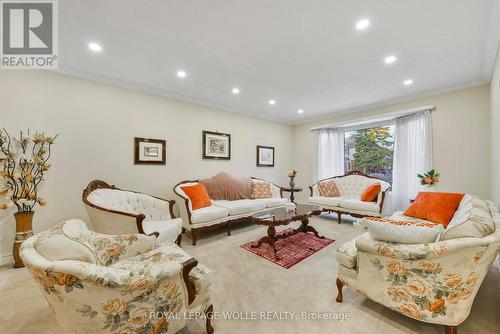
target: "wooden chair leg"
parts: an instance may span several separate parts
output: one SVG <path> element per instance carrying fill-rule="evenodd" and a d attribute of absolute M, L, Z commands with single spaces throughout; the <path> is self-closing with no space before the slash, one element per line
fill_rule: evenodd
<path fill-rule="evenodd" d="M 457 334 L 457 326 L 450 326 L 446 325 L 445 328 L 445 334 Z"/>
<path fill-rule="evenodd" d="M 177 238 L 175 242 L 179 247 L 181 247 L 182 237 L 182 233 L 180 233 Z"/>
<path fill-rule="evenodd" d="M 231 236 L 231 233 L 232 225 L 229 221 L 228 223 L 227 230 L 227 235 L 230 236 Z"/>
<path fill-rule="evenodd" d="M 343 299 L 343 295 L 342 291 L 344 284 L 341 280 L 337 278 L 336 280 L 337 290 L 338 288 L 338 293 L 336 299 L 337 302 L 341 303 Z"/>
<path fill-rule="evenodd" d="M 205 312 L 206 316 L 206 328 L 207 334 L 211 334 L 214 333 L 214 330 L 211 324 L 211 320 L 213 315 L 213 305 L 210 305 Z"/>
<path fill-rule="evenodd" d="M 338 224 L 340 224 L 342 220 L 341 219 L 342 214 L 341 213 L 337 213 L 338 217 Z"/>
<path fill-rule="evenodd" d="M 196 230 L 192 229 L 191 229 L 192 245 L 195 246 L 196 246 L 197 237 L 196 232 Z"/>

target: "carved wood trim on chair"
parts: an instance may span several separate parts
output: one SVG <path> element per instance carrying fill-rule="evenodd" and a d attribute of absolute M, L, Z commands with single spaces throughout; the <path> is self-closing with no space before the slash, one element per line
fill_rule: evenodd
<path fill-rule="evenodd" d="M 115 210 L 110 209 L 99 206 L 92 203 L 88 200 L 88 196 L 94 191 L 98 189 L 108 189 L 124 191 L 130 192 L 138 194 L 143 194 L 143 193 L 135 191 L 129 190 L 120 189 L 114 185 L 111 185 L 101 180 L 92 180 L 83 191 L 82 196 L 82 201 L 87 205 L 98 210 L 127 216 L 136 218 L 136 222 L 137 228 L 140 234 L 145 234 L 142 224 L 145 218 L 145 214 L 135 214 L 127 212 Z M 169 202 L 169 211 L 171 219 L 177 218 L 173 212 L 173 208 L 175 204 L 175 200 L 169 200 L 154 196 L 144 194 L 145 195 L 164 201 Z"/>
<path fill-rule="evenodd" d="M 214 333 L 214 330 L 211 324 L 211 320 L 213 316 L 213 305 L 211 305 L 206 309 L 205 313 L 206 317 L 206 330 L 207 334 L 211 334 Z"/>
<path fill-rule="evenodd" d="M 457 334 L 457 326 L 447 326 L 446 324 L 445 329 L 445 334 Z"/>
<path fill-rule="evenodd" d="M 191 211 L 189 208 L 189 199 L 188 197 L 181 194 L 177 191 L 177 187 L 178 187 L 183 184 L 188 183 L 199 183 L 199 180 L 184 180 L 174 185 L 173 190 L 175 194 L 184 199 L 184 201 L 188 217 L 188 221 L 190 225 L 192 224 L 191 217 Z"/>
<path fill-rule="evenodd" d="M 182 267 L 183 279 L 187 288 L 188 296 L 188 304 L 190 305 L 194 300 L 196 296 L 195 287 L 194 285 L 189 278 L 189 274 L 193 268 L 197 266 L 198 265 L 198 261 L 196 259 L 192 258 L 182 263 Z"/>
<path fill-rule="evenodd" d="M 343 301 L 343 294 L 342 290 L 344 285 L 343 281 L 341 281 L 338 277 L 336 280 L 336 284 L 338 292 L 336 299 L 337 302 L 340 303 Z"/>

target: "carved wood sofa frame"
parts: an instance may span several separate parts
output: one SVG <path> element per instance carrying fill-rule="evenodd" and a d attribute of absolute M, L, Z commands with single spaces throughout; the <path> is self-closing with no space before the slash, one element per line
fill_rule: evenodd
<path fill-rule="evenodd" d="M 111 185 L 101 180 L 92 180 L 88 185 L 83 191 L 82 196 L 82 201 L 87 205 L 95 209 L 111 213 L 133 217 L 136 219 L 137 228 L 140 234 L 146 234 L 144 230 L 142 225 L 145 218 L 145 214 L 137 214 L 121 211 L 109 209 L 96 205 L 92 203 L 88 200 L 88 196 L 95 190 L 100 189 L 108 189 L 125 191 L 139 194 L 143 194 L 139 192 L 135 191 L 121 189 L 115 186 L 116 185 Z M 175 200 L 169 200 L 154 196 L 146 194 L 144 194 L 160 200 L 165 201 L 169 203 L 169 212 L 172 219 L 177 218 L 174 213 L 173 209 L 175 204 Z M 178 239 L 174 242 L 181 247 L 182 237 L 182 232 L 177 238 Z M 158 232 L 154 232 L 148 235 L 155 235 L 156 237 L 160 236 Z"/>
<path fill-rule="evenodd" d="M 357 175 L 362 176 L 373 179 L 384 181 L 381 178 L 370 176 L 358 170 L 354 170 L 349 172 L 344 175 L 327 178 L 319 180 L 315 183 L 309 187 L 311 198 L 313 195 L 313 187 L 321 182 L 334 179 L 341 178 L 351 175 Z M 358 218 L 370 217 L 370 215 L 364 215 L 355 213 L 351 213 L 347 211 L 339 210 L 322 209 L 322 212 L 336 213 L 338 217 L 338 223 L 341 224 L 341 218 L 342 214 L 349 215 L 353 217 Z M 382 213 L 382 210 L 386 194 L 391 188 L 390 186 L 389 188 L 382 192 L 382 200 L 381 198 L 379 213 Z"/>
<path fill-rule="evenodd" d="M 202 232 L 209 231 L 225 227 L 227 228 L 227 235 L 231 236 L 232 225 L 238 223 L 251 221 L 250 216 L 241 217 L 234 219 L 225 221 L 211 225 L 207 225 L 198 227 L 191 227 L 190 229 L 192 241 L 192 245 L 195 246 L 197 241 L 197 236 L 198 232 Z M 191 219 L 192 212 L 189 208 L 189 199 L 180 194 L 176 189 L 179 186 L 186 183 L 199 183 L 201 180 L 185 180 L 176 184 L 173 189 L 174 193 L 175 193 L 184 200 L 189 225 L 193 225 Z M 272 184 L 280 189 L 280 197 L 283 197 L 283 187 L 277 185 L 271 182 Z M 259 180 L 269 182 L 266 180 L 254 177 L 251 177 L 252 180 Z M 185 228 L 183 228 L 183 233 L 185 233 Z"/>

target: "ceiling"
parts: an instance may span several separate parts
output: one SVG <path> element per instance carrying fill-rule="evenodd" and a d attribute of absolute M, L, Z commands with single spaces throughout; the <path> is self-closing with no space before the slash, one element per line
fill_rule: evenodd
<path fill-rule="evenodd" d="M 59 72 L 136 89 L 233 112 L 242 113 L 287 123 L 298 123 L 336 112 L 355 110 L 389 102 L 488 82 L 496 50 L 500 18 L 497 0 L 272 0 L 146 0 L 60 0 L 59 4 L 60 62 Z M 357 32 L 354 24 L 363 17 L 371 20 L 370 28 Z M 99 43 L 103 48 L 101 53 L 94 53 L 87 48 L 90 42 Z M 387 66 L 383 59 L 390 54 L 397 55 L 398 61 Z M 180 80 L 175 73 L 182 68 L 188 75 Z M 415 82 L 409 86 L 403 85 L 403 81 L 410 78 Z M 232 87 L 240 88 L 240 95 L 231 94 Z M 270 99 L 276 100 L 274 107 L 267 104 Z"/>

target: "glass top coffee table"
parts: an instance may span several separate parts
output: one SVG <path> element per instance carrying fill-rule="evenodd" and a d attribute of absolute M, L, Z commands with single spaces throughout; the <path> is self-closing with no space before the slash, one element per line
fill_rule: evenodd
<path fill-rule="evenodd" d="M 272 248 L 276 259 L 278 259 L 275 245 L 278 240 L 287 238 L 301 232 L 306 233 L 312 233 L 317 237 L 323 239 L 325 236 L 319 236 L 318 232 L 313 227 L 308 225 L 310 216 L 319 215 L 322 211 L 320 207 L 308 204 L 296 204 L 296 210 L 290 211 L 284 208 L 278 208 L 274 210 L 263 213 L 258 213 L 251 216 L 251 219 L 255 224 L 267 226 L 267 236 L 262 237 L 258 242 L 252 245 L 253 248 L 259 248 L 264 243 L 268 243 Z M 276 234 L 276 226 L 285 226 L 295 221 L 301 221 L 301 226 L 291 232 L 282 234 Z"/>

